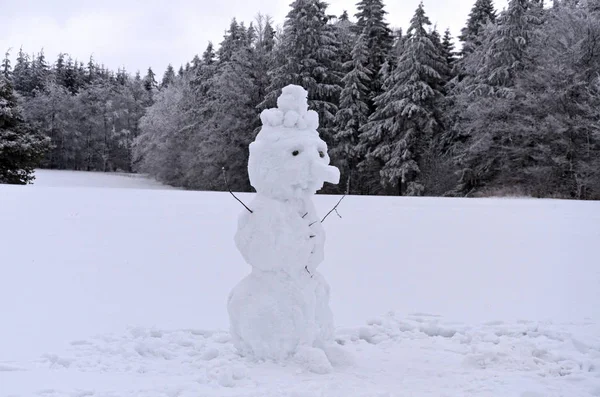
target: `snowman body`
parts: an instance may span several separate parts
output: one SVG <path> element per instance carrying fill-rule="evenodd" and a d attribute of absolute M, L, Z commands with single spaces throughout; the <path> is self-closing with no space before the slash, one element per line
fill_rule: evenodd
<path fill-rule="evenodd" d="M 297 85 L 284 88 L 278 102 L 278 108 L 265 110 L 261 115 L 263 126 L 255 141 L 251 144 L 248 169 L 251 183 L 258 193 L 249 205 L 252 212 L 241 213 L 235 238 L 236 247 L 253 270 L 230 293 L 228 304 L 232 339 L 240 353 L 260 359 L 283 360 L 292 356 L 310 362 L 311 371 L 326 372 L 329 365 L 325 354 L 333 339 L 333 317 L 329 305 L 329 287 L 317 268 L 324 258 L 325 233 L 311 198 L 322 187 L 324 182 L 339 183 L 339 170 L 329 165 L 326 144 L 317 136 L 318 118 L 315 112 L 309 111 L 306 102 L 306 91 Z"/>

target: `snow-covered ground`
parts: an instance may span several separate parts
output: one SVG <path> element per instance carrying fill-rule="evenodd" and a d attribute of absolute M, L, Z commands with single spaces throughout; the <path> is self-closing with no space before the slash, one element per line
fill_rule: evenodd
<path fill-rule="evenodd" d="M 150 189 L 175 189 L 172 187 L 163 185 L 140 174 L 124 173 L 85 172 L 83 171 L 69 171 L 47 170 L 39 169 L 35 171 L 35 179 L 33 183 L 36 187 L 90 187 L 113 188 Z"/>
<path fill-rule="evenodd" d="M 467 396 L 568 397 L 600 395 L 600 203 L 525 199 L 453 199 L 346 197 L 340 206 L 341 219 L 332 214 L 323 225 L 327 232 L 326 259 L 320 268 L 332 288 L 331 306 L 337 323 L 337 343 L 354 357 L 354 363 L 326 375 L 310 374 L 293 362 L 283 366 L 267 362 L 258 363 L 237 356 L 229 339 L 226 300 L 230 290 L 249 270 L 232 243 L 238 215 L 244 209 L 228 194 L 174 190 L 139 177 L 84 173 L 42 171 L 33 186 L 0 186 L 0 396 L 311 396 Z M 323 214 L 339 200 L 334 196 L 318 196 L 314 201 Z"/>

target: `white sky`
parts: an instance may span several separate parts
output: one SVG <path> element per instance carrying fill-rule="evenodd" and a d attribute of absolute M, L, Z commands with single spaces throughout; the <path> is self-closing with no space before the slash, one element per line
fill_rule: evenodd
<path fill-rule="evenodd" d="M 291 0 L 82 0 L 0 0 L 0 49 L 2 56 L 8 48 L 12 48 L 11 57 L 13 61 L 20 46 L 30 54 L 43 48 L 49 62 L 54 62 L 59 52 L 66 52 L 86 63 L 91 53 L 98 62 L 114 70 L 124 65 L 131 74 L 140 69 L 142 76 L 150 65 L 160 78 L 168 63 L 172 63 L 176 69 L 197 54 L 202 54 L 209 40 L 218 46 L 233 17 L 248 24 L 258 12 L 273 16 L 276 25 L 283 24 Z M 475 0 L 424 0 L 425 8 L 432 22 L 442 31 L 449 27 L 455 37 L 460 31 Z M 406 28 L 420 0 L 395 0 L 386 2 L 387 20 L 391 27 L 401 27 Z M 339 15 L 346 9 L 353 20 L 356 0 L 329 0 L 329 14 Z M 497 10 L 503 9 L 509 0 L 495 0 Z"/>

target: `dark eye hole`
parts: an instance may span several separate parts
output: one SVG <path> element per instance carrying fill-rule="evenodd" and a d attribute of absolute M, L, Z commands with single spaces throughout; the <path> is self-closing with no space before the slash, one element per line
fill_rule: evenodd
<path fill-rule="evenodd" d="M 298 150 L 294 150 L 292 153 L 293 156 L 297 156 L 300 152 Z"/>
<path fill-rule="evenodd" d="M 325 154 L 323 150 L 319 150 L 319 156 L 322 158 L 326 157 L 325 156 Z"/>

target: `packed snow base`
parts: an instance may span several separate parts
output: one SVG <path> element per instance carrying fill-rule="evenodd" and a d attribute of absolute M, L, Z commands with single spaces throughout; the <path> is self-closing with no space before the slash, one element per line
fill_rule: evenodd
<path fill-rule="evenodd" d="M 249 272 L 232 239 L 241 206 L 226 193 L 141 189 L 136 178 L 126 190 L 120 177 L 108 189 L 85 185 L 82 172 L 47 171 L 39 174 L 34 186 L 0 186 L 0 273 L 0 396 L 188 397 L 207 396 L 371 397 L 456 396 L 577 397 L 600 396 L 600 269 L 597 265 L 597 243 L 600 239 L 600 203 L 552 200 L 347 197 L 339 210 L 343 218 L 331 217 L 327 219 L 327 259 L 319 269 L 332 287 L 330 305 L 337 321 L 333 342 L 355 358 L 350 365 L 333 367 L 331 374 L 313 374 L 303 364 L 290 360 L 282 364 L 240 356 L 233 345 L 225 306 L 230 288 Z M 320 195 L 313 198 L 317 212 L 326 213 L 340 197 Z M 240 198 L 249 203 L 255 195 L 241 193 Z"/>
<path fill-rule="evenodd" d="M 325 182 L 339 183 L 339 169 L 328 165 L 327 145 L 320 139 L 317 131 L 318 119 L 316 112 L 308 110 L 306 89 L 291 85 L 282 89 L 277 108 L 264 110 L 261 115 L 263 127 L 250 147 L 248 170 L 251 184 L 257 192 L 247 211 L 241 214 L 235 239 L 236 246 L 253 270 L 232 291 L 228 300 L 228 308 L 231 324 L 230 329 L 234 344 L 241 354 L 256 358 L 280 361 L 292 357 L 312 371 L 318 373 L 330 373 L 333 364 L 342 364 L 346 362 L 343 351 L 333 344 L 333 317 L 329 305 L 329 286 L 316 268 L 324 259 L 325 233 L 311 198 Z"/>
<path fill-rule="evenodd" d="M 324 375 L 307 372 L 300 363 L 283 364 L 240 357 L 227 332 L 196 329 L 169 330 L 153 328 L 131 328 L 122 334 L 106 334 L 74 341 L 60 353 L 49 353 L 30 363 L 0 363 L 0 396 L 71 397 L 75 396 L 112 397 L 195 397 L 199 396 L 308 397 L 410 397 L 414 396 L 563 397 L 600 396 L 600 328 L 592 322 L 561 324 L 522 321 L 513 323 L 497 322 L 469 325 L 448 322 L 434 315 L 419 313 L 402 315 L 390 314 L 372 319 L 365 326 L 337 330 L 335 338 L 337 343 L 355 356 L 356 361 L 350 365 L 336 367 L 333 372 Z"/>

